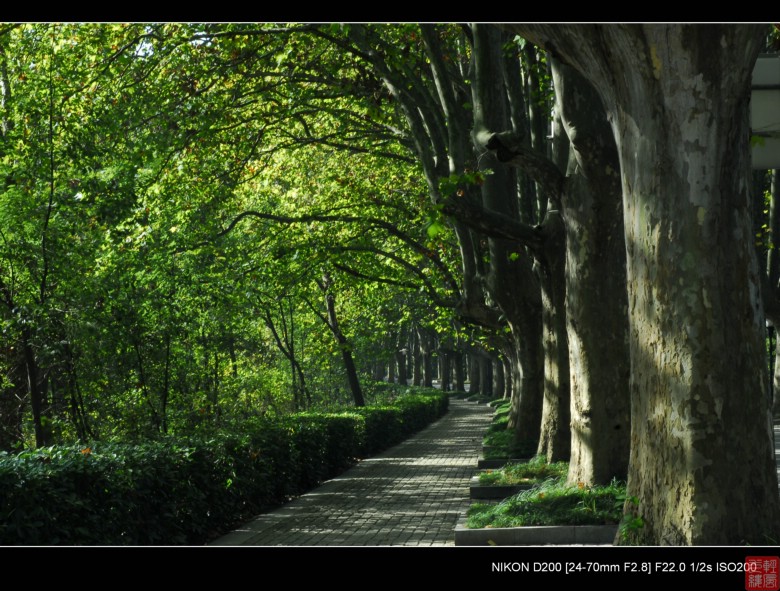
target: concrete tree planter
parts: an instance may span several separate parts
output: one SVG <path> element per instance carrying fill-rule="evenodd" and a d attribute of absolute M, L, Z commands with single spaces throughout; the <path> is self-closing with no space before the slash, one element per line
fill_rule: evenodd
<path fill-rule="evenodd" d="M 483 469 L 489 469 L 500 468 L 509 463 L 526 463 L 532 459 L 528 457 L 518 458 L 495 457 L 491 458 L 487 456 L 494 455 L 499 451 L 506 451 L 502 448 L 494 446 L 482 446 L 482 456 L 478 461 L 478 468 Z"/>
<path fill-rule="evenodd" d="M 528 489 L 532 488 L 532 484 L 504 485 L 491 485 L 480 484 L 479 476 L 473 476 L 470 482 L 470 499 L 503 499 Z"/>
<path fill-rule="evenodd" d="M 532 526 L 505 528 L 492 528 L 470 529 L 465 526 L 465 522 L 461 522 L 456 526 L 455 535 L 455 546 L 487 546 L 562 545 L 612 545 L 618 530 L 618 525 L 590 525 Z"/>
<path fill-rule="evenodd" d="M 480 458 L 478 461 L 478 469 L 496 469 L 504 467 L 507 463 L 526 463 L 530 460 L 527 458 L 500 458 L 490 459 Z"/>

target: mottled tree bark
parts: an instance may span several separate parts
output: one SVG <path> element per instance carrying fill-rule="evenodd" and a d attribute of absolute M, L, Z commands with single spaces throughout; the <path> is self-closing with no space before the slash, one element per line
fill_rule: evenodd
<path fill-rule="evenodd" d="M 562 200 L 562 215 L 566 231 L 566 315 L 569 349 L 571 400 L 571 454 L 568 481 L 570 485 L 608 484 L 614 477 L 625 481 L 627 475 L 630 441 L 629 357 L 622 194 L 617 150 L 603 106 L 595 90 L 577 71 L 551 58 L 557 109 L 570 144 L 566 187 Z"/>
<path fill-rule="evenodd" d="M 540 437 L 537 454 L 546 456 L 548 462 L 569 461 L 571 446 L 570 413 L 570 389 L 568 340 L 566 331 L 565 288 L 566 283 L 565 268 L 565 239 L 563 223 L 560 214 L 553 210 L 548 212 L 548 218 L 545 228 L 547 235 L 545 242 L 544 255 L 539 267 L 543 312 L 544 390 L 543 410 L 540 431 Z"/>

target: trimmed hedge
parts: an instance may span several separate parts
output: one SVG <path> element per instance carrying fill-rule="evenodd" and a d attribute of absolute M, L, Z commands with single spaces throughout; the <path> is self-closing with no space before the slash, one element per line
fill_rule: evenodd
<path fill-rule="evenodd" d="M 201 544 L 271 506 L 276 505 L 343 471 L 357 460 L 394 445 L 447 412 L 448 396 L 435 390 L 403 395 L 390 406 L 357 408 L 343 413 L 300 413 L 275 421 L 253 421 L 242 434 L 224 434 L 207 439 L 169 439 L 137 445 L 110 443 L 43 448 L 14 455 L 0 453 L 0 545 L 108 545 Z"/>

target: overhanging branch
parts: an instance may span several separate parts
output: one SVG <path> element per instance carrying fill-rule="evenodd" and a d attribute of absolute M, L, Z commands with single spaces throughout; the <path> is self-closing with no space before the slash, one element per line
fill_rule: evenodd
<path fill-rule="evenodd" d="M 520 168 L 538 183 L 549 195 L 551 199 L 560 202 L 564 187 L 565 177 L 552 161 L 539 152 L 525 146 L 519 141 L 515 141 L 513 134 L 507 132 L 497 133 L 486 130 L 477 130 L 474 134 L 475 142 L 485 149 L 493 152 L 499 161 L 508 165 Z"/>
<path fill-rule="evenodd" d="M 543 237 L 539 228 L 520 222 L 476 204 L 465 198 L 451 197 L 443 202 L 442 212 L 455 218 L 473 230 L 490 237 L 509 240 L 519 243 L 535 251 L 541 250 L 543 243 Z"/>

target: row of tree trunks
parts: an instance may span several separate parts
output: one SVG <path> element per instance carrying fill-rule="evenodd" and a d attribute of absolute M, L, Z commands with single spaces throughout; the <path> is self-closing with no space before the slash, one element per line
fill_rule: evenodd
<path fill-rule="evenodd" d="M 473 346 L 467 347 L 462 343 L 440 342 L 435 333 L 418 328 L 406 331 L 408 338 L 404 343 L 400 339 L 394 339 L 397 348 L 388 362 L 375 364 L 372 373 L 375 380 L 407 385 L 408 379 L 403 378 L 410 374 L 418 376 L 419 382 L 413 385 L 420 385 L 424 384 L 425 351 L 430 350 L 430 383 L 438 380 L 440 388 L 446 391 L 467 391 L 497 397 L 508 397 L 511 391 L 511 383 L 504 377 L 510 373 L 508 360 L 498 353 Z M 421 335 L 425 335 L 428 339 L 426 346 L 420 347 Z M 465 380 L 468 372 L 469 381 Z"/>
<path fill-rule="evenodd" d="M 631 373 L 631 445 L 627 494 L 639 501 L 626 506 L 645 523 L 631 536 L 634 543 L 679 545 L 764 543 L 780 529 L 780 514 L 765 356 L 765 335 L 758 266 L 752 242 L 748 118 L 750 73 L 766 33 L 764 26 L 704 25 L 636 25 L 632 26 L 512 25 L 513 31 L 553 48 L 557 56 L 579 70 L 598 90 L 606 109 L 620 157 L 627 263 L 627 287 Z"/>
<path fill-rule="evenodd" d="M 488 241 L 490 264 L 487 280 L 489 294 L 506 319 L 511 334 L 505 345 L 507 356 L 512 359 L 512 403 L 510 409 L 509 428 L 514 430 L 516 439 L 524 441 L 539 439 L 542 416 L 542 393 L 544 389 L 544 357 L 542 349 L 542 303 L 539 280 L 533 269 L 533 260 L 524 252 L 520 255 L 518 244 L 513 241 L 490 237 Z M 518 101 L 511 105 L 504 78 L 509 69 L 503 63 L 506 38 L 501 31 L 490 25 L 474 24 L 472 28 L 474 48 L 474 81 L 472 88 L 475 130 L 509 130 L 521 115 L 515 111 L 524 107 Z M 514 170 L 501 164 L 495 153 L 485 150 L 478 133 L 474 133 L 475 150 L 480 153 L 479 168 L 493 172 L 486 176 L 480 188 L 482 207 L 512 220 L 520 219 L 520 206 L 517 197 L 518 182 Z M 522 195 L 519 201 L 528 200 L 532 195 Z"/>

